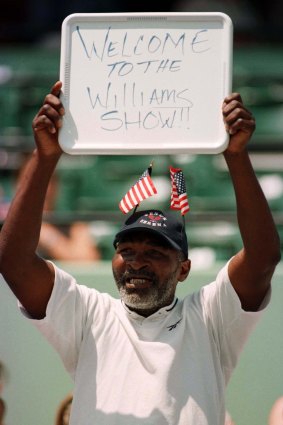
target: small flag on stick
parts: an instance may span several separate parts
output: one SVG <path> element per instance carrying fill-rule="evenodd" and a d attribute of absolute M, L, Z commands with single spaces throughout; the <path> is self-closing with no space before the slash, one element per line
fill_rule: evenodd
<path fill-rule="evenodd" d="M 190 209 L 187 196 L 184 175 L 180 168 L 176 168 L 170 167 L 170 174 L 172 186 L 171 187 L 171 209 L 180 210 L 182 215 L 185 215 Z"/>
<path fill-rule="evenodd" d="M 147 198 L 157 193 L 156 189 L 151 178 L 152 164 L 144 172 L 139 179 L 136 184 L 132 186 L 122 199 L 119 204 L 119 209 L 125 214 L 127 213 L 141 202 Z"/>

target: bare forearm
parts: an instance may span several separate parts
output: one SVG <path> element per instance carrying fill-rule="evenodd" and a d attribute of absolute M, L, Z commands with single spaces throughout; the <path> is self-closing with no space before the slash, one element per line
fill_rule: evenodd
<path fill-rule="evenodd" d="M 271 281 L 276 265 L 280 258 L 280 246 L 277 231 L 267 202 L 254 172 L 247 150 L 247 146 L 255 129 L 255 120 L 252 114 L 244 105 L 240 93 L 233 93 L 224 99 L 222 110 L 225 126 L 230 136 L 229 144 L 224 154 L 230 173 L 233 182 L 236 199 L 238 223 L 243 242 L 243 249 L 234 256 L 230 262 L 228 270 L 230 280 L 239 297 L 243 308 L 248 311 L 257 311 L 270 287 Z"/>
<path fill-rule="evenodd" d="M 248 153 L 245 150 L 237 154 L 232 154 L 228 152 L 224 154 L 234 186 L 237 205 L 237 213 L 239 226 L 246 254 L 257 260 L 262 265 L 277 262 L 280 255 L 280 245 L 278 235 L 270 209 L 254 172 Z"/>

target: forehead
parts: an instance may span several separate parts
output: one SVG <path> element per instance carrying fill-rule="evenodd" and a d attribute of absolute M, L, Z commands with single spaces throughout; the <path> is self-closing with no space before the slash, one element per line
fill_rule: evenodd
<path fill-rule="evenodd" d="M 125 234 L 120 237 L 118 242 L 117 245 L 118 246 L 124 243 L 140 243 L 158 247 L 160 247 L 168 249 L 175 250 L 169 243 L 166 239 L 157 234 L 142 230 L 133 230 L 133 231 Z"/>

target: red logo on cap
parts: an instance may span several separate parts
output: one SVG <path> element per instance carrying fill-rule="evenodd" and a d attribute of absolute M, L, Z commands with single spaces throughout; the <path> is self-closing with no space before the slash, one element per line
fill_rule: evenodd
<path fill-rule="evenodd" d="M 158 221 L 164 218 L 164 217 L 159 216 L 161 215 L 154 215 L 153 213 L 149 213 L 148 216 L 150 220 L 154 221 Z"/>
<path fill-rule="evenodd" d="M 140 220 L 140 223 L 148 225 L 154 227 L 167 227 L 166 225 L 166 221 L 167 219 L 161 214 L 157 212 L 151 212 L 147 214 Z"/>

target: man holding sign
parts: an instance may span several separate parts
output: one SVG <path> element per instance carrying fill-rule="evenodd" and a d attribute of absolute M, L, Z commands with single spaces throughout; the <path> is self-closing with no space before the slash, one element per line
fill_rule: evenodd
<path fill-rule="evenodd" d="M 232 258 L 219 273 L 213 283 L 205 286 L 197 293 L 178 300 L 175 296 L 176 285 L 187 278 L 190 268 L 187 239 L 183 223 L 174 216 L 160 211 L 138 211 L 131 215 L 116 236 L 114 241 L 113 274 L 123 302 L 78 284 L 72 276 L 36 255 L 45 196 L 49 181 L 62 153 L 58 140 L 64 109 L 60 100 L 61 83 L 57 82 L 47 96 L 33 123 L 36 146 L 22 179 L 2 230 L 0 239 L 1 273 L 20 302 L 22 311 L 46 337 L 59 353 L 66 368 L 75 381 L 74 398 L 70 424 L 127 425 L 219 425 L 225 422 L 225 389 L 246 340 L 259 319 L 269 299 L 271 279 L 280 257 L 279 238 L 268 205 L 256 178 L 247 151 L 247 144 L 255 128 L 255 122 L 250 112 L 244 107 L 239 93 L 230 95 L 223 101 L 223 115 L 226 128 L 230 135 L 229 145 L 224 154 L 235 190 L 239 226 L 244 248 Z"/>

